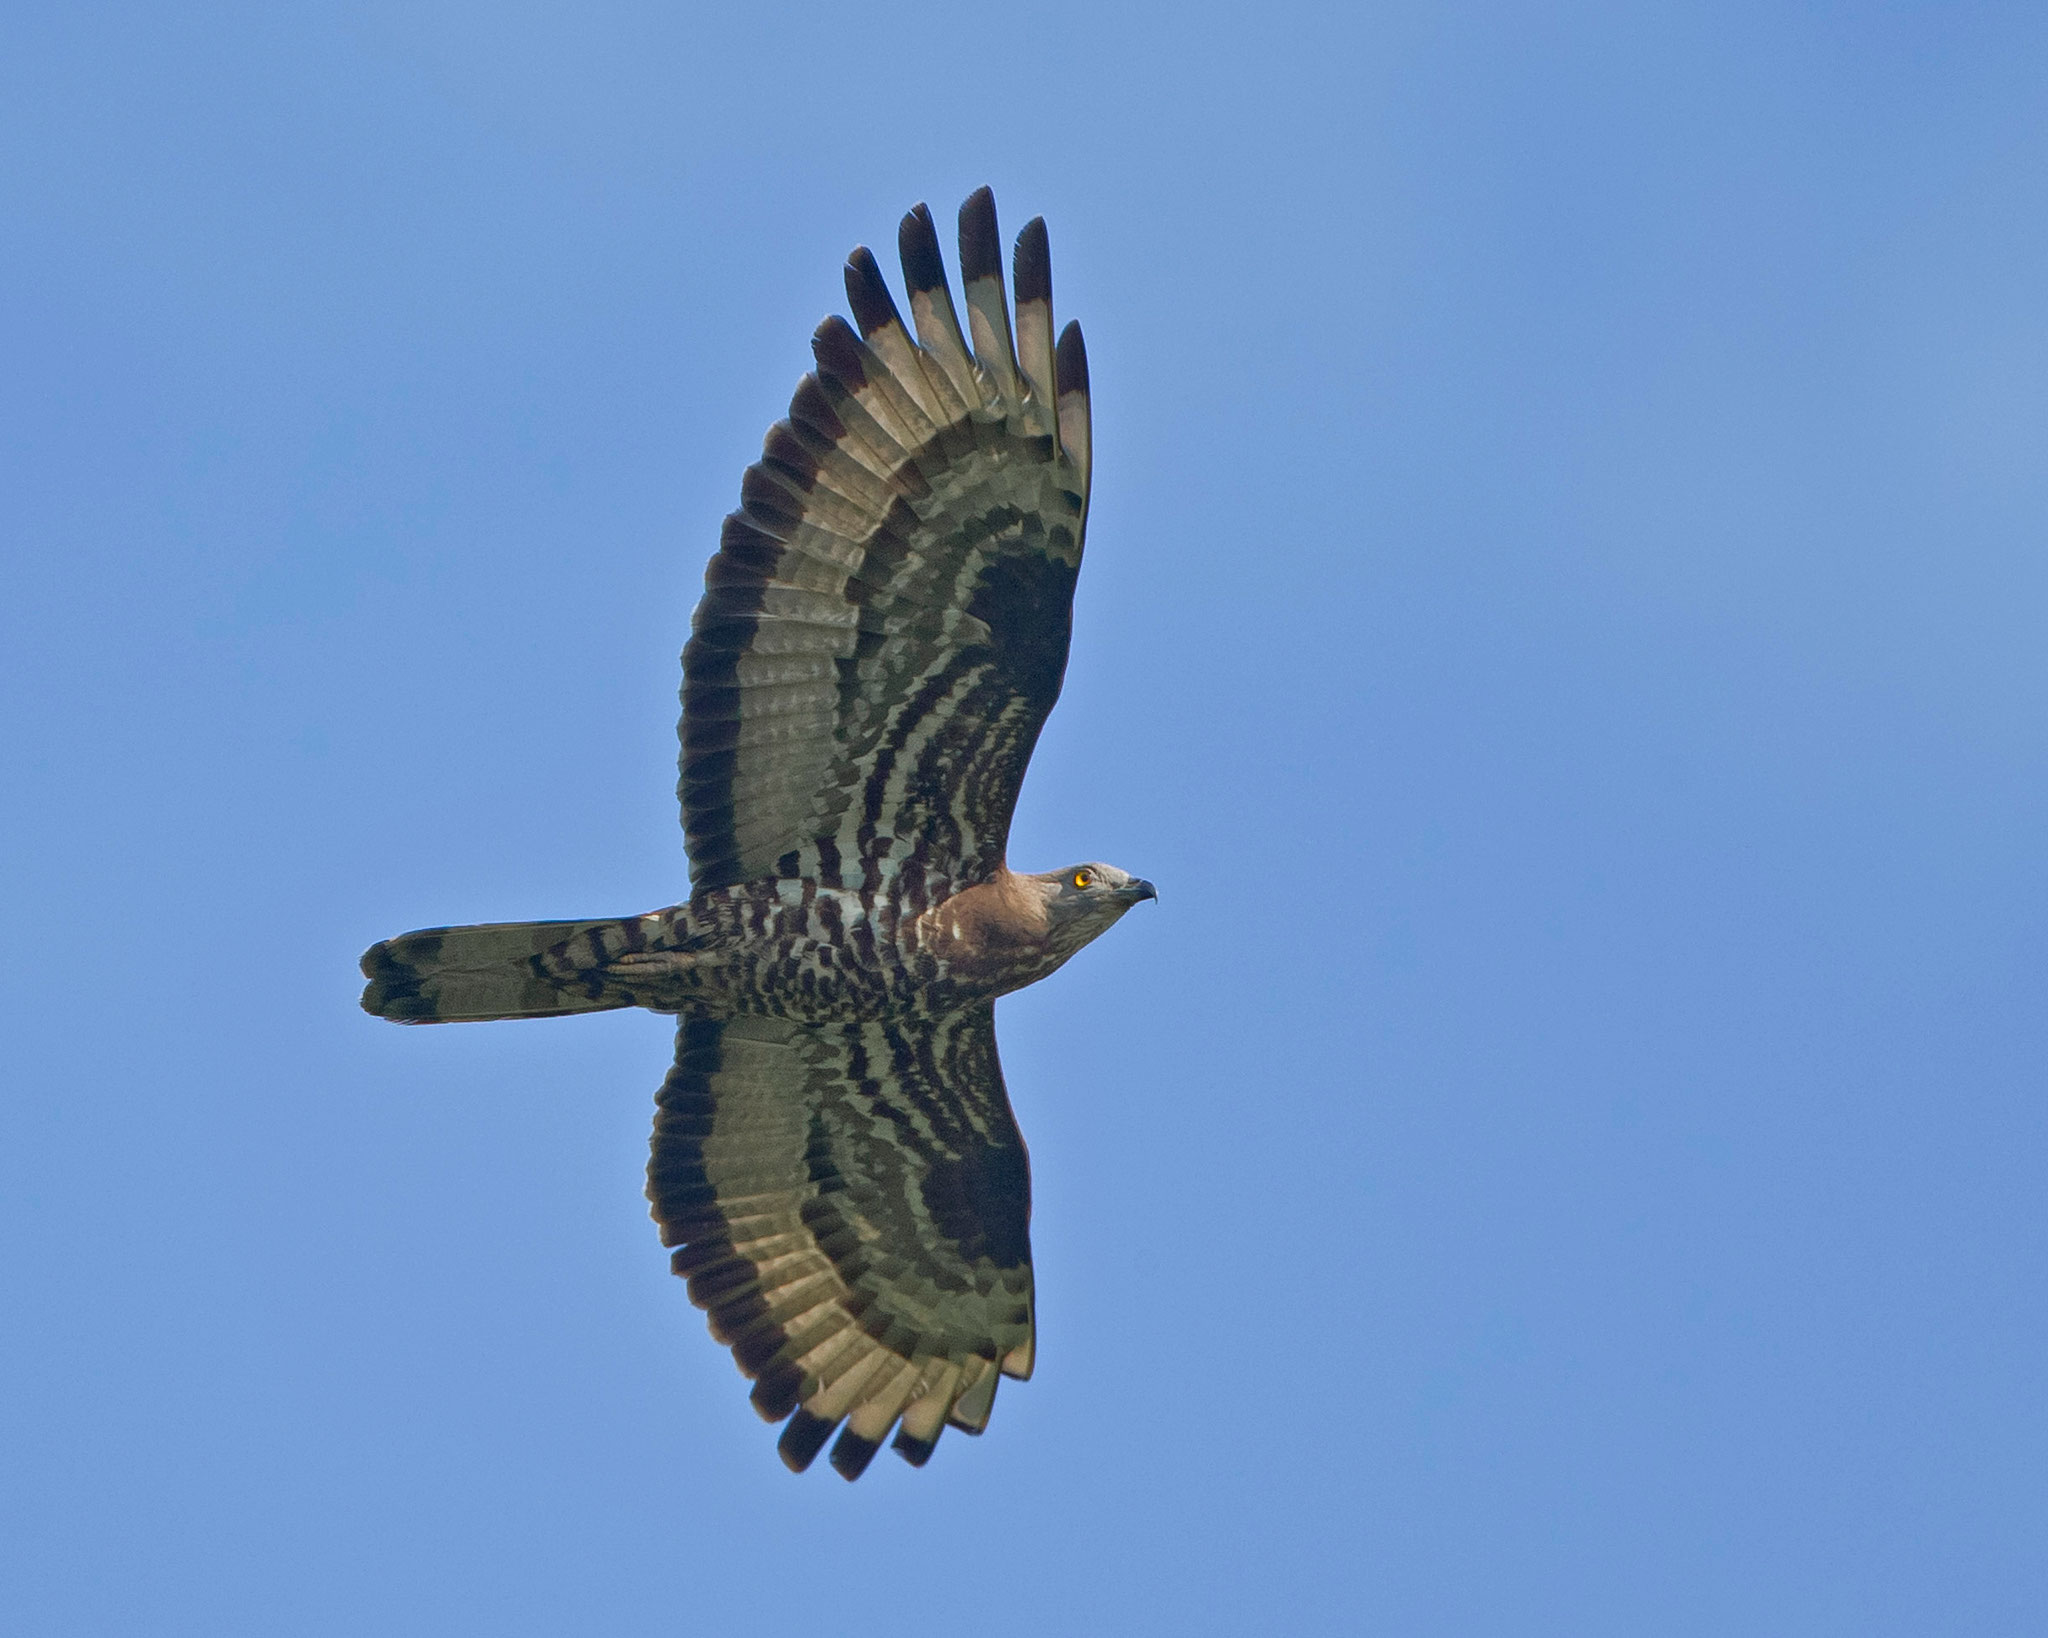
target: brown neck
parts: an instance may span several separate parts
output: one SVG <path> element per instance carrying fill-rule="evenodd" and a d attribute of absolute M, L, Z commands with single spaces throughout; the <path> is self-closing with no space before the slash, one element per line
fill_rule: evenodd
<path fill-rule="evenodd" d="M 1045 901 L 1034 883 L 1004 867 L 993 879 L 956 893 L 918 918 L 919 945 L 931 954 L 986 981 L 999 982 L 1015 969 L 1020 983 L 1031 981 L 1021 976 L 1028 969 L 1034 976 L 1051 953 L 1048 940 L 1050 922 Z"/>
<path fill-rule="evenodd" d="M 921 941 L 936 953 L 993 951 L 1042 942 L 1050 924 L 1043 898 L 1029 882 L 1004 866 L 994 878 L 952 895 L 919 918 Z"/>

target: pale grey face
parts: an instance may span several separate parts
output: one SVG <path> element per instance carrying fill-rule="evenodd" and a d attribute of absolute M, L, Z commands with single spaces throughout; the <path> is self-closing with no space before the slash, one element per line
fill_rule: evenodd
<path fill-rule="evenodd" d="M 1112 865 L 1096 862 L 1067 867 L 1036 878 L 1044 884 L 1054 941 L 1076 949 L 1112 926 L 1133 904 L 1159 896 L 1152 884 Z"/>

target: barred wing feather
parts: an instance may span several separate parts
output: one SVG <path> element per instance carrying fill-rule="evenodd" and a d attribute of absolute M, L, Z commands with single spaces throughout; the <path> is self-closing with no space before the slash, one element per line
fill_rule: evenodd
<path fill-rule="evenodd" d="M 830 886 L 891 887 L 911 910 L 1000 866 L 1027 760 L 1063 679 L 1087 504 L 1090 454 L 1086 357 L 1077 325 L 1053 342 L 1049 263 L 1043 222 L 1031 222 L 1017 241 L 1015 339 L 1003 287 L 994 204 L 985 188 L 962 206 L 960 249 L 971 345 L 962 332 L 927 210 L 906 216 L 899 239 L 916 340 L 909 335 L 871 254 L 857 249 L 845 271 L 857 329 L 829 318 L 813 338 L 817 364 L 743 480 L 741 509 L 727 518 L 685 651 L 680 795 L 694 887 L 715 887 L 770 876 L 802 876 Z"/>
<path fill-rule="evenodd" d="M 983 1006 L 938 1020 L 804 1025 L 780 1019 L 683 1017 L 675 1065 L 660 1091 L 647 1190 L 676 1270 L 755 1386 L 752 1401 L 766 1420 L 789 1419 L 778 1448 L 787 1464 L 801 1471 L 843 1422 L 831 1464 L 849 1479 L 859 1475 L 894 1425 L 896 1450 L 922 1466 L 947 1423 L 978 1434 L 988 1421 L 998 1374 L 1029 1375 L 1033 1344 L 1028 1165 L 997 1062 L 992 1008 Z"/>

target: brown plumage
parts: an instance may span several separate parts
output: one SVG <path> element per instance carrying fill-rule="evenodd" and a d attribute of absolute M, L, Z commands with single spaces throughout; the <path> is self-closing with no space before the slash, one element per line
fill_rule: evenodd
<path fill-rule="evenodd" d="M 1091 431 L 1085 351 L 1076 325 L 1053 339 L 1049 253 L 1042 221 L 1017 240 L 1014 340 L 991 195 L 983 188 L 961 208 L 964 334 L 925 207 L 906 215 L 899 235 L 914 341 L 869 251 L 856 249 L 845 272 L 856 328 L 829 318 L 813 338 L 817 362 L 742 482 L 742 507 L 726 520 L 685 649 L 679 792 L 694 891 L 687 903 L 624 920 L 427 929 L 378 944 L 363 957 L 366 1010 L 401 1023 L 539 1016 L 638 1005 L 679 1016 L 676 1062 L 658 1094 L 647 1191 L 676 1271 L 749 1378 L 757 1410 L 785 1426 L 779 1453 L 801 1471 L 838 1429 L 831 1465 L 856 1478 L 893 1428 L 898 1453 L 922 1466 L 945 1426 L 982 1431 L 1000 1375 L 1028 1376 L 1034 1357 L 1028 1166 L 1003 1085 L 992 1023 L 994 998 L 1045 977 L 1154 890 L 1108 864 L 1020 875 L 1005 862 L 1008 827 L 1027 762 L 1063 677 L 1087 509 Z"/>

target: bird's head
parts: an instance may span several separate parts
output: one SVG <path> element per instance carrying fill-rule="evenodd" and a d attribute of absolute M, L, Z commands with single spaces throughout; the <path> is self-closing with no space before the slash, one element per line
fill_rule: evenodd
<path fill-rule="evenodd" d="M 1107 930 L 1134 904 L 1159 896 L 1152 884 L 1112 865 L 1096 862 L 1071 866 L 1029 877 L 1043 897 L 1048 921 L 1047 934 L 1052 943 L 1069 955 Z"/>

